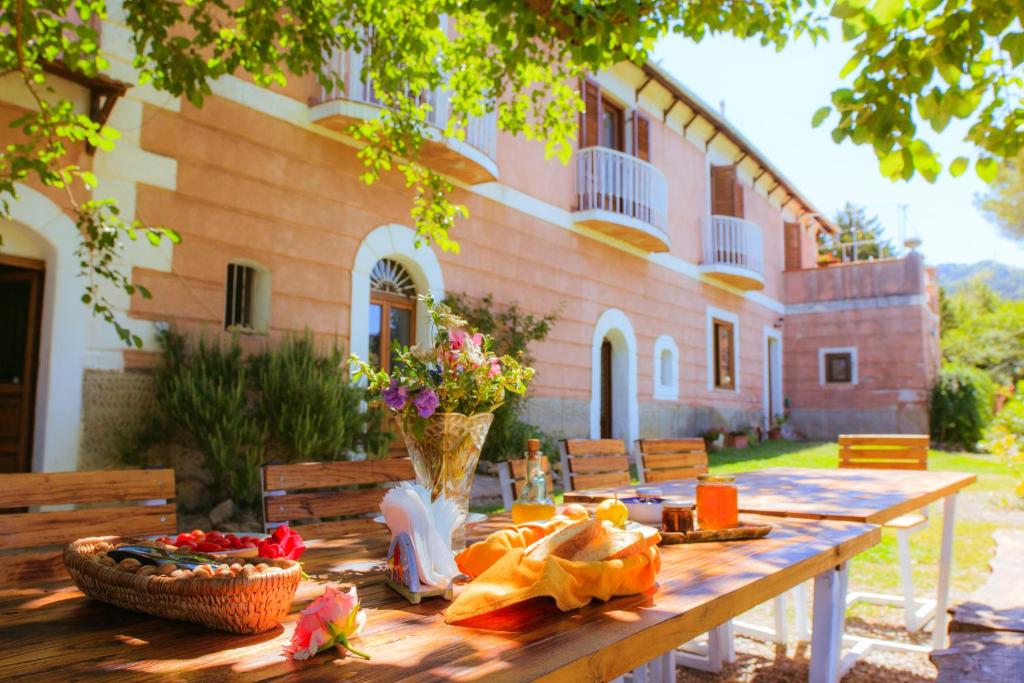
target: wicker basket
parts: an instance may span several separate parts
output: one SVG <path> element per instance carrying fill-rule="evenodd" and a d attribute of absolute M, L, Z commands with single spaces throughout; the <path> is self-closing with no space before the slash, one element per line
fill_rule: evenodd
<path fill-rule="evenodd" d="M 87 557 L 102 542 L 114 544 L 124 540 L 118 537 L 95 537 L 77 540 L 66 547 L 63 556 L 65 566 L 79 589 L 89 597 L 124 608 L 166 618 L 199 623 L 209 628 L 242 634 L 253 634 L 269 630 L 277 626 L 288 613 L 301 578 L 301 567 L 297 561 L 278 572 L 226 578 L 174 578 L 154 575 L 141 576 L 97 563 Z"/>

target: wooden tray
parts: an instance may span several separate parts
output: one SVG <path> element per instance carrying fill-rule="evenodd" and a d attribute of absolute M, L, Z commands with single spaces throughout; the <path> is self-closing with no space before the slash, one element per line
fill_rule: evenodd
<path fill-rule="evenodd" d="M 741 522 L 738 527 L 720 530 L 697 530 L 685 533 L 660 531 L 662 545 L 669 545 L 690 543 L 747 540 L 761 538 L 767 535 L 773 529 L 771 524 L 752 524 Z"/>

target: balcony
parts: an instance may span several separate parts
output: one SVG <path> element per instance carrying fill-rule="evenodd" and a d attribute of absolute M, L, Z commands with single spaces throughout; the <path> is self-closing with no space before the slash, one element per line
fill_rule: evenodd
<path fill-rule="evenodd" d="M 759 226 L 743 219 L 720 215 L 713 215 L 705 222 L 702 238 L 702 260 L 698 270 L 705 276 L 743 290 L 758 290 L 764 287 L 763 245 L 762 232 Z"/>
<path fill-rule="evenodd" d="M 481 117 L 471 117 L 465 130 L 465 139 L 458 140 L 445 136 L 444 131 L 449 119 L 449 93 L 442 88 L 424 94 L 423 101 L 431 107 L 426 120 L 431 126 L 421 151 L 420 160 L 429 167 L 470 184 L 493 181 L 499 176 L 496 163 L 497 121 L 496 112 L 492 111 Z M 363 82 L 360 77 L 363 60 L 362 55 L 353 51 L 340 51 L 331 57 L 330 68 L 344 77 L 345 89 L 322 90 L 319 100 L 313 103 L 310 110 L 310 121 L 344 134 L 350 124 L 380 116 L 381 103 L 374 91 L 372 83 Z"/>
<path fill-rule="evenodd" d="M 638 158 L 609 148 L 589 147 L 578 151 L 576 157 L 576 182 L 577 208 L 573 213 L 574 222 L 619 239 L 645 251 L 667 252 L 671 244 L 665 231 L 667 207 L 667 192 L 665 179 L 656 167 Z"/>

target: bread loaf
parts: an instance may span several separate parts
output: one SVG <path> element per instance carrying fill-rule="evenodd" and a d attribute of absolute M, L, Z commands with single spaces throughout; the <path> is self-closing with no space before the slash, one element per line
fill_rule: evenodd
<path fill-rule="evenodd" d="M 625 531 L 619 530 L 597 538 L 590 544 L 580 549 L 571 559 L 584 562 L 599 561 L 624 558 L 642 553 L 648 547 L 643 533 L 639 531 Z"/>
<path fill-rule="evenodd" d="M 608 534 L 598 519 L 584 519 L 571 524 L 537 541 L 526 550 L 525 556 L 534 559 L 544 559 L 550 556 L 570 559 L 581 550 Z"/>

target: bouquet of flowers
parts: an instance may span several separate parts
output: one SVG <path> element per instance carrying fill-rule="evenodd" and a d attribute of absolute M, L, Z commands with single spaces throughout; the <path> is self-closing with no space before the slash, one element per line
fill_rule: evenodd
<path fill-rule="evenodd" d="M 391 374 L 375 369 L 354 355 L 350 359 L 356 369 L 353 377 L 366 378 L 370 390 L 379 393 L 382 400 L 390 409 L 400 415 L 404 424 L 412 424 L 413 430 L 421 434 L 426 421 L 436 413 L 460 413 L 468 416 L 492 412 L 504 402 L 506 391 L 523 394 L 534 374 L 533 368 L 525 367 L 516 359 L 507 355 L 498 358 L 492 351 L 493 341 L 490 337 L 466 329 L 467 323 L 442 303 L 435 302 L 430 295 L 422 295 L 436 332 L 431 346 L 402 347 L 396 342 Z"/>

